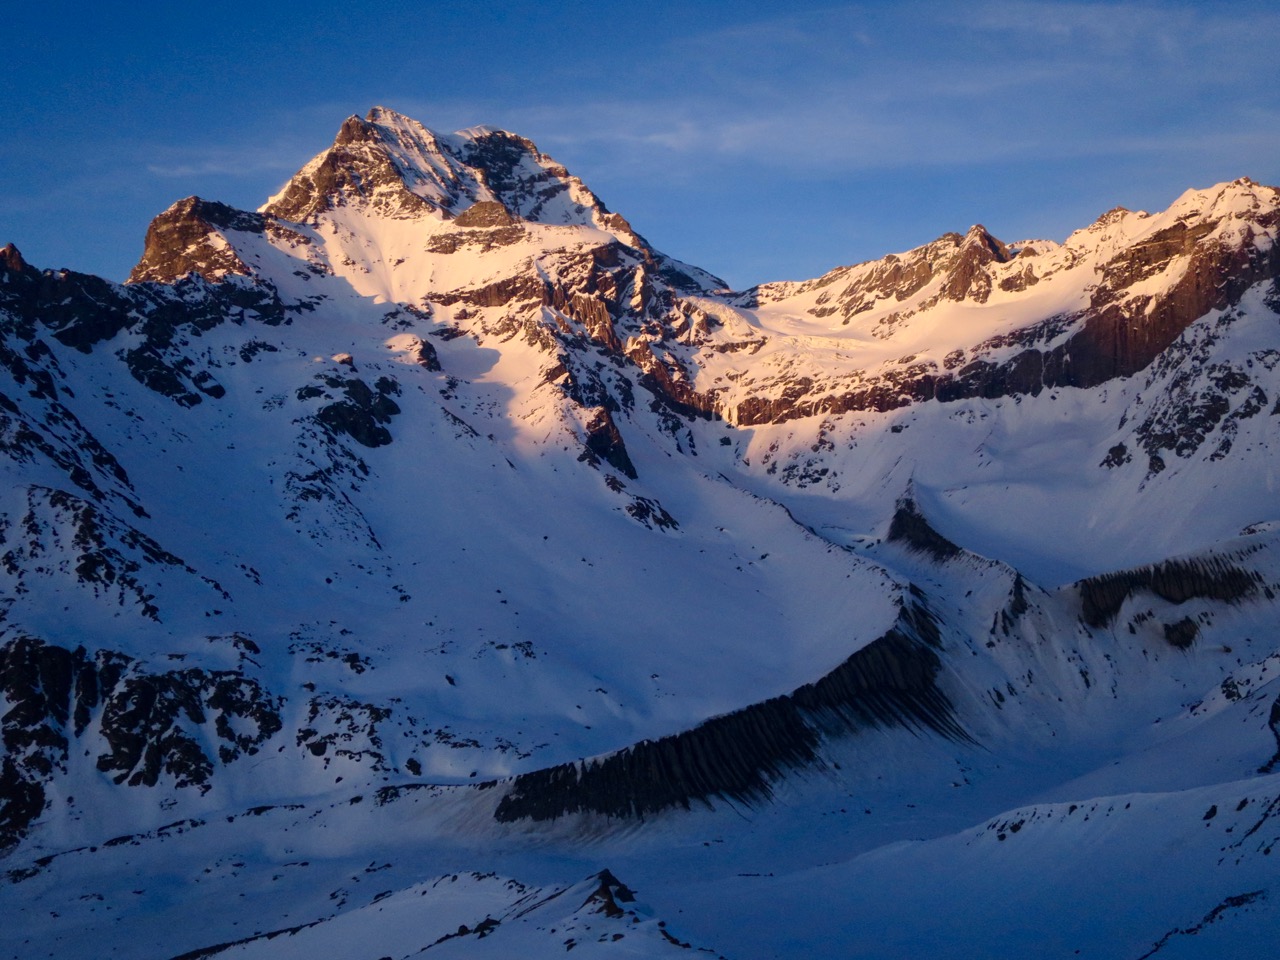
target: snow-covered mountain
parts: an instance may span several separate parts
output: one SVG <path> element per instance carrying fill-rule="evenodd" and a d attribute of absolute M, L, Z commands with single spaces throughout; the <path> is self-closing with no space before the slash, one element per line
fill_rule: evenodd
<path fill-rule="evenodd" d="M 737 290 L 654 249 L 575 177 L 520 136 L 482 127 L 444 136 L 383 107 L 357 118 L 256 213 L 192 197 L 158 216 L 128 284 L 29 266 L 13 245 L 0 250 L 0 849 L 1 946 L 14 957 L 165 957 L 673 955 L 689 949 L 729 957 L 1270 956 L 1280 917 L 1274 850 L 1280 836 L 1280 526 L 1273 447 L 1280 443 L 1280 191 L 1245 179 L 1187 193 L 1159 215 L 1115 209 L 1064 240 L 1002 243 L 981 227 L 814 279 Z"/>

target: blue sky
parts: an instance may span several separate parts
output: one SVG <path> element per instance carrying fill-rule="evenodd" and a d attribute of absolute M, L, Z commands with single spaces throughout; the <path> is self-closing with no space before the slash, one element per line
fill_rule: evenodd
<path fill-rule="evenodd" d="M 650 0 L 638 6 L 591 2 L 347 3 L 227 0 L 215 5 L 57 1 L 6 8 L 0 47 L 0 243 L 13 241 L 32 263 L 123 278 L 140 254 L 147 222 L 176 199 L 195 194 L 252 210 L 332 139 L 344 117 L 383 103 L 444 132 L 484 122 L 522 133 L 570 168 L 662 251 L 717 272 L 733 285 L 816 276 L 832 266 L 877 257 L 980 222 L 1004 240 L 1064 236 L 1113 206 L 1163 209 L 1184 189 L 1242 176 L 1280 184 L 1280 6 L 1272 2 L 1063 2 L 733 3 Z"/>

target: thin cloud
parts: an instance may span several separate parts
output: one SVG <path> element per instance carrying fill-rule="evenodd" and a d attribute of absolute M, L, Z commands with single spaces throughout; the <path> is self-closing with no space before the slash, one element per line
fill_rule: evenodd
<path fill-rule="evenodd" d="M 623 152 L 692 154 L 790 164 L 803 154 L 808 166 L 949 161 L 1073 147 L 1062 139 L 1106 133 L 1109 118 L 1133 124 L 1147 105 L 1153 115 L 1182 100 L 1193 113 L 1194 96 L 1205 87 L 1235 86 L 1238 101 L 1276 98 L 1257 76 L 1260 61 L 1250 54 L 1272 49 L 1280 35 L 1280 16 L 1241 22 L 1228 11 L 1202 12 L 1129 4 L 1015 3 L 983 6 L 961 17 L 949 6 L 927 3 L 914 9 L 907 36 L 902 18 L 877 20 L 854 9 L 796 14 L 674 39 L 652 58 L 666 73 L 647 72 L 641 95 L 536 104 L 447 104 L 449 115 L 488 107 L 501 124 L 534 133 L 549 144 L 603 148 L 612 142 Z M 1215 70 L 1174 71 L 1170 64 L 1212 46 Z M 1183 122 L 1210 129 L 1224 111 L 1203 111 Z M 903 43 L 908 40 L 927 47 L 925 57 Z"/>
<path fill-rule="evenodd" d="M 210 176 L 241 177 L 255 177 L 268 173 L 292 172 L 298 168 L 299 149 L 291 144 L 287 147 L 274 147 L 268 148 L 250 147 L 238 150 L 216 149 L 196 146 L 175 150 L 171 148 L 151 151 L 160 154 L 159 158 L 146 164 L 146 170 L 156 176 L 173 179 Z"/>
<path fill-rule="evenodd" d="M 677 40 L 655 60 L 682 64 L 668 80 L 646 83 L 642 97 L 503 108 L 501 122 L 531 133 L 548 149 L 563 148 L 604 163 L 669 176 L 671 160 L 785 168 L 798 177 L 902 166 L 993 163 L 1019 159 L 1218 149 L 1213 143 L 1271 142 L 1262 118 L 1277 107 L 1276 84 L 1264 82 L 1280 32 L 1280 15 L 1240 20 L 1231 9 L 1197 10 L 1127 4 L 1016 3 L 983 6 L 961 17 L 950 6 L 927 4 L 914 11 L 911 39 L 926 46 L 928 56 L 904 55 L 903 20 L 876 21 L 851 10 L 791 16 Z M 1208 58 L 1197 70 L 1184 69 L 1188 57 Z"/>

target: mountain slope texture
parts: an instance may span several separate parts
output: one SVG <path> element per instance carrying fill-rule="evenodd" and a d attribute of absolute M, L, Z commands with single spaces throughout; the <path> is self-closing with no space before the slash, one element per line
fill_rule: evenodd
<path fill-rule="evenodd" d="M 334 142 L 255 212 L 191 196 L 156 217 L 128 283 L 30 266 L 12 244 L 0 250 L 0 835 L 0 954 L 21 958 L 616 957 L 1272 957 L 1280 920 L 1280 190 L 1244 179 L 1186 193 L 1160 214 L 1114 209 L 1062 241 L 1001 242 L 981 226 L 814 279 L 738 290 L 655 249 L 581 181 L 521 136 L 483 127 L 444 135 L 383 107 L 344 121 Z"/>

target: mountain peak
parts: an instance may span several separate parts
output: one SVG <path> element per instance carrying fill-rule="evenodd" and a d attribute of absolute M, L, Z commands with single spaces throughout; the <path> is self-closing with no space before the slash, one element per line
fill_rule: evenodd
<path fill-rule="evenodd" d="M 357 288 L 372 295 L 406 295 L 412 285 L 415 300 L 426 294 L 437 259 L 467 246 L 488 248 L 525 242 L 527 251 L 564 249 L 569 233 L 541 228 L 573 228 L 575 244 L 595 247 L 613 240 L 635 251 L 640 261 L 656 266 L 677 288 L 702 290 L 723 287 L 723 281 L 657 254 L 619 215 L 610 212 L 584 184 L 525 137 L 489 127 L 473 127 L 454 134 L 441 134 L 392 109 L 375 105 L 364 118 L 354 114 L 343 120 L 331 146 L 312 159 L 254 214 L 191 196 L 173 205 L 151 223 L 144 255 L 128 280 L 172 283 L 191 272 L 217 282 L 231 275 L 262 276 L 270 245 L 279 244 L 289 257 L 302 250 L 307 276 L 329 273 L 358 276 Z M 454 282 L 460 274 L 451 269 L 435 275 Z M 335 244 L 333 262 L 321 250 L 331 240 Z"/>
<path fill-rule="evenodd" d="M 452 200 L 449 155 L 431 131 L 385 108 L 374 107 L 365 120 L 353 114 L 343 122 L 332 145 L 305 165 L 286 185 L 261 208 L 261 212 L 296 222 L 310 222 L 324 212 L 351 205 L 367 206 L 393 218 L 413 217 L 447 208 Z M 430 179 L 432 190 L 422 187 Z"/>
<path fill-rule="evenodd" d="M 391 219 L 411 219 L 426 216 L 449 220 L 481 201 L 499 203 L 515 218 L 549 224 L 593 226 L 621 234 L 630 244 L 643 245 L 621 218 L 611 215 L 594 194 L 564 167 L 540 152 L 532 140 L 488 126 L 471 127 L 453 134 L 441 134 L 390 108 L 375 105 L 363 119 L 353 114 L 344 121 L 331 147 L 312 159 L 260 211 L 292 222 L 310 222 L 325 213 L 343 207 L 360 208 Z"/>
<path fill-rule="evenodd" d="M 375 105 L 368 112 L 365 118 L 367 122 L 376 124 L 393 123 L 409 123 L 413 122 L 409 117 L 385 106 Z"/>
<path fill-rule="evenodd" d="M 0 248 L 0 268 L 13 272 L 23 272 L 29 267 L 17 247 L 11 242 Z"/>
<path fill-rule="evenodd" d="M 153 220 L 147 231 L 143 255 L 129 276 L 128 282 L 171 282 L 190 273 L 197 273 L 210 280 L 218 280 L 230 275 L 248 275 L 250 270 L 235 251 L 221 236 L 223 231 L 231 230 L 261 234 L 265 228 L 262 216 L 236 209 L 226 204 L 191 196 L 176 202 Z"/>
<path fill-rule="evenodd" d="M 1002 263 L 1010 258 L 1010 254 L 1006 245 L 994 236 L 981 224 L 973 224 L 966 233 L 961 244 L 961 251 L 976 249 L 982 251 L 980 255 L 984 261 L 994 260 Z"/>
<path fill-rule="evenodd" d="M 1262 211 L 1269 208 L 1273 212 L 1280 207 L 1280 192 L 1277 188 L 1261 185 L 1246 176 L 1229 182 L 1222 182 L 1205 189 L 1189 189 L 1182 194 L 1169 209 L 1167 213 L 1181 220 L 1200 219 L 1206 221 L 1253 219 Z"/>
<path fill-rule="evenodd" d="M 352 115 L 343 122 L 335 139 L 335 145 L 362 142 L 376 142 L 377 136 L 372 121 L 362 119 L 356 115 Z"/>

